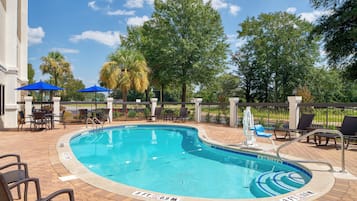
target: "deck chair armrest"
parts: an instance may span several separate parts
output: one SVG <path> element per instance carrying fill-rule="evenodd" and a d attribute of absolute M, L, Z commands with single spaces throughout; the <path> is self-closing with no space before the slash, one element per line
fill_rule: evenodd
<path fill-rule="evenodd" d="M 18 167 L 22 166 L 27 173 L 27 168 L 28 170 L 27 165 L 26 163 L 19 162 L 21 163 L 13 163 L 7 164 L 3 166 L 0 167 L 0 171 L 1 170 L 14 166 L 20 166 Z"/>
<path fill-rule="evenodd" d="M 4 154 L 6 155 L 1 155 L 0 158 L 1 160 L 3 158 L 14 157 L 17 159 L 17 162 L 21 162 L 20 157 L 18 154 Z"/>
<path fill-rule="evenodd" d="M 9 190 L 10 190 L 21 185 L 22 184 L 27 184 L 31 182 L 33 182 L 35 184 L 37 200 L 40 200 L 41 196 L 41 194 L 39 180 L 38 178 L 26 178 L 21 180 L 20 180 L 9 185 Z"/>
<path fill-rule="evenodd" d="M 74 201 L 74 193 L 72 189 L 63 189 L 56 191 L 52 193 L 46 197 L 45 198 L 41 198 L 41 200 L 39 201 L 49 201 L 56 197 L 61 195 L 64 194 L 68 194 L 68 197 L 70 201 Z"/>

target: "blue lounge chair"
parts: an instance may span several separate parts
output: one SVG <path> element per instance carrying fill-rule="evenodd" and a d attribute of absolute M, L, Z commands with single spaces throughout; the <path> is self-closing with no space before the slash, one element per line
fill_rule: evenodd
<path fill-rule="evenodd" d="M 272 143 L 274 150 L 276 150 L 276 146 L 272 138 L 272 135 L 274 135 L 270 133 L 266 133 L 265 130 L 264 126 L 263 126 L 259 124 L 255 125 L 254 126 L 254 131 L 257 137 L 265 138 L 269 140 L 270 140 L 271 144 Z"/>

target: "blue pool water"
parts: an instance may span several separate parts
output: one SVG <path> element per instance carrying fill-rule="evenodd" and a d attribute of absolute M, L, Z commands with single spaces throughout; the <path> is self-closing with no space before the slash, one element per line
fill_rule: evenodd
<path fill-rule="evenodd" d="M 123 184 L 161 193 L 193 197 L 212 198 L 249 198 L 274 196 L 292 191 L 306 184 L 311 178 L 310 174 L 299 167 L 251 154 L 228 151 L 208 145 L 200 141 L 195 128 L 180 126 L 156 125 L 138 125 L 132 126 L 111 127 L 100 130 L 86 132 L 71 139 L 70 145 L 74 154 L 81 163 L 93 172 L 101 176 Z"/>

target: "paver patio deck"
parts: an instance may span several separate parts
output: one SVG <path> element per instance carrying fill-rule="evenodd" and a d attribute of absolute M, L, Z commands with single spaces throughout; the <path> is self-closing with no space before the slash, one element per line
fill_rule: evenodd
<path fill-rule="evenodd" d="M 57 125 L 56 129 L 52 130 L 33 132 L 27 130 L 21 131 L 14 130 L 0 131 L 0 154 L 13 153 L 20 154 L 24 162 L 28 163 L 30 176 L 40 178 L 42 194 L 47 195 L 56 190 L 63 188 L 74 188 L 76 201 L 109 201 L 118 200 L 129 201 L 140 200 L 119 195 L 96 188 L 78 179 L 63 182 L 57 177 L 66 176 L 70 174 L 60 162 L 58 156 L 56 148 L 56 144 L 59 138 L 63 135 L 81 129 L 85 125 L 68 125 L 65 130 L 62 125 Z M 287 147 L 281 153 L 307 159 L 322 160 L 329 162 L 336 167 L 340 166 L 340 151 L 335 149 L 334 145 L 323 147 L 317 147 L 313 144 L 303 143 L 298 142 Z M 333 189 L 327 194 L 318 199 L 322 201 L 334 201 L 341 200 L 350 201 L 357 200 L 357 180 L 336 179 Z M 242 130 L 214 124 L 204 124 L 199 124 L 201 128 L 205 129 L 208 137 L 217 141 L 231 144 L 243 142 Z M 351 145 L 345 153 L 346 163 L 346 169 L 354 175 L 357 175 L 357 145 Z M 125 122 L 115 122 L 110 125 L 125 124 Z M 284 141 L 277 141 L 276 144 L 280 144 Z M 199 125 L 193 122 L 192 125 Z M 192 123 L 186 123 L 188 126 Z"/>

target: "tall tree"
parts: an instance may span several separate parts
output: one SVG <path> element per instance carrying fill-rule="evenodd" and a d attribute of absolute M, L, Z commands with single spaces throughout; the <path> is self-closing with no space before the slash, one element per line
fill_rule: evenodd
<path fill-rule="evenodd" d="M 40 65 L 40 68 L 42 72 L 42 74 L 49 74 L 50 76 L 50 83 L 51 83 L 57 86 L 64 87 L 64 81 L 65 77 L 70 76 L 72 76 L 72 72 L 71 70 L 70 63 L 66 61 L 64 57 L 60 52 L 55 51 L 53 52 L 49 52 L 47 56 L 41 58 L 42 62 Z M 51 98 L 53 95 L 53 91 L 51 91 L 50 94 Z M 64 92 L 62 91 L 58 93 L 60 93 L 62 97 Z"/>
<path fill-rule="evenodd" d="M 34 83 L 34 80 L 35 72 L 33 68 L 32 64 L 29 63 L 28 66 L 28 83 L 30 84 Z"/>
<path fill-rule="evenodd" d="M 311 0 L 312 4 L 317 8 L 323 7 L 330 11 L 329 14 L 323 16 L 319 19 L 319 23 L 316 27 L 314 31 L 315 34 L 323 34 L 324 46 L 330 64 L 334 67 L 341 68 L 346 70 L 346 76 L 354 80 L 357 80 L 357 9 L 357 0 Z"/>
<path fill-rule="evenodd" d="M 239 54 L 236 54 L 234 60 L 238 62 L 238 70 L 240 71 L 241 79 L 245 84 L 246 97 L 249 101 L 253 95 L 260 101 L 266 102 L 269 101 L 286 101 L 286 97 L 292 94 L 295 88 L 304 80 L 309 68 L 313 67 L 318 54 L 318 47 L 316 41 L 310 38 L 309 34 L 313 27 L 313 25 L 305 21 L 300 19 L 296 16 L 285 12 L 275 12 L 277 13 L 262 14 L 257 17 L 247 18 L 241 25 L 242 29 L 238 31 L 238 38 L 246 41 Z"/>
<path fill-rule="evenodd" d="M 143 56 L 140 52 L 134 50 L 130 50 L 123 48 L 121 48 L 109 56 L 109 61 L 104 64 L 100 72 L 100 82 L 105 86 L 111 89 L 120 89 L 124 101 L 127 101 L 128 90 L 133 89 L 141 93 L 143 93 L 147 88 L 149 83 L 148 79 L 148 75 L 150 71 Z"/>
<path fill-rule="evenodd" d="M 63 55 L 59 52 L 55 51 L 56 52 L 49 52 L 47 56 L 41 58 L 42 62 L 40 65 L 40 68 L 42 72 L 42 74 L 49 74 L 50 76 L 50 80 L 54 82 L 51 84 L 53 84 L 57 86 L 63 86 L 63 79 L 65 76 L 72 75 L 71 66 L 70 68 L 70 63 L 66 61 Z"/>
<path fill-rule="evenodd" d="M 214 79 L 215 76 L 224 69 L 225 65 L 226 53 L 228 46 L 225 42 L 226 38 L 219 13 L 211 7 L 210 2 L 206 4 L 201 0 L 183 0 L 179 1 L 173 0 L 155 0 L 155 9 L 151 19 L 144 24 L 145 37 L 150 45 L 156 50 L 152 52 L 152 58 L 156 57 L 157 61 L 153 62 L 156 65 L 151 65 L 149 58 L 150 67 L 153 69 L 153 75 L 157 75 L 161 78 L 170 78 L 170 82 L 181 86 L 181 101 L 186 102 L 187 86 L 193 84 L 207 83 Z M 159 82 L 164 79 L 158 79 Z"/>

